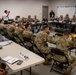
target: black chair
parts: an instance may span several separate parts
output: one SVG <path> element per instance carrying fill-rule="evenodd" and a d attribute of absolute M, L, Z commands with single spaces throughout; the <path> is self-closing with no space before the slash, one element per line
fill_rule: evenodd
<path fill-rule="evenodd" d="M 26 45 L 25 47 L 35 53 L 44 58 L 46 57 L 47 53 L 42 53 L 38 48 L 32 39 L 25 37 L 22 38 L 27 41 L 28 41 L 33 45 L 30 47 Z M 34 46 L 37 50 L 37 53 L 34 49 Z"/>
<path fill-rule="evenodd" d="M 56 23 L 56 27 L 59 28 L 64 28 L 64 24 L 62 23 Z"/>
<path fill-rule="evenodd" d="M 6 28 L 0 28 L 0 33 L 3 37 L 4 36 L 9 39 L 9 37 L 8 32 Z"/>
<path fill-rule="evenodd" d="M 47 58 L 45 57 L 49 54 L 45 53 L 42 53 L 38 48 L 35 43 L 33 43 L 33 47 L 34 53 L 35 53 L 44 58 Z M 34 50 L 34 46 L 37 50 L 37 51 Z"/>
<path fill-rule="evenodd" d="M 8 24 L 11 24 L 14 20 L 15 19 L 8 19 Z"/>
<path fill-rule="evenodd" d="M 23 38 L 22 40 L 19 35 L 15 33 L 13 33 L 14 38 L 13 36 L 14 39 L 14 43 L 15 42 L 20 45 L 24 47 L 25 46 Z M 19 39 L 20 41 L 21 42 L 17 42 L 15 38 Z"/>
<path fill-rule="evenodd" d="M 53 48 L 51 49 L 51 54 L 52 54 L 52 61 L 53 61 L 52 65 L 50 70 L 50 72 L 53 70 L 54 71 L 58 72 L 58 73 L 64 74 L 64 71 L 69 66 L 70 63 L 69 63 L 68 59 L 62 50 L 60 50 L 56 48 Z M 54 57 L 55 55 L 63 56 L 65 58 L 65 61 L 60 61 L 60 60 L 58 60 Z M 58 69 L 62 69 L 62 71 L 58 70 Z M 55 68 L 55 67 L 57 67 Z M 57 69 L 56 68 L 57 68 Z"/>
<path fill-rule="evenodd" d="M 34 52 L 33 48 L 33 44 L 34 42 L 31 38 L 27 37 L 23 37 L 23 40 L 26 41 L 24 46 L 26 46 L 24 47 L 33 52 Z M 31 47 L 26 45 L 26 42 L 30 42 L 32 46 Z"/>
<path fill-rule="evenodd" d="M 56 27 L 57 27 L 55 30 L 56 33 L 57 31 L 56 35 L 64 35 L 62 34 L 66 31 L 65 26 L 63 23 L 56 23 Z"/>
<path fill-rule="evenodd" d="M 14 38 L 13 37 L 9 35 L 8 30 L 5 28 L 0 28 L 0 33 L 1 35 L 6 37 L 8 39 L 13 41 Z"/>
<path fill-rule="evenodd" d="M 75 56 L 76 54 L 76 47 L 69 47 L 70 56 L 73 49 L 74 50 L 75 50 L 74 54 L 75 52 Z"/>
<path fill-rule="evenodd" d="M 33 41 L 29 38 L 27 37 L 21 37 L 17 34 L 16 33 L 12 34 L 14 35 L 14 40 L 16 41 L 13 41 L 17 43 L 16 39 L 15 38 L 19 39 L 21 41 L 19 42 L 18 43 L 18 44 L 26 48 L 31 51 L 33 51 Z M 26 45 L 26 42 L 23 41 L 27 41 L 31 43 L 32 45 L 31 47 Z"/>

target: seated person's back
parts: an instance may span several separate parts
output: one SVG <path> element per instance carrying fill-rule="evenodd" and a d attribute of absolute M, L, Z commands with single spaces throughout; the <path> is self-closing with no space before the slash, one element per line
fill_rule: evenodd
<path fill-rule="evenodd" d="M 24 39 L 25 44 L 30 47 L 33 45 L 30 43 L 30 42 L 34 40 L 34 36 L 32 32 L 30 31 L 31 29 L 31 27 L 29 23 L 28 22 L 25 26 L 26 29 L 23 31 L 22 35 Z"/>

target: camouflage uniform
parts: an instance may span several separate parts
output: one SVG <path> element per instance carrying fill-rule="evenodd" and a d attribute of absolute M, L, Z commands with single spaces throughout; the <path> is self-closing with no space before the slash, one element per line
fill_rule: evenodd
<path fill-rule="evenodd" d="M 8 26 L 3 24 L 0 24 L 0 31 L 1 29 L 0 34 L 2 34 L 3 36 L 7 34 L 5 33 L 7 30 Z"/>
<path fill-rule="evenodd" d="M 48 54 L 47 57 L 48 58 L 52 57 L 51 56 L 51 47 L 48 47 L 48 46 L 47 42 L 54 43 L 54 39 L 53 41 L 52 37 L 49 36 L 46 32 L 42 31 L 41 31 L 36 35 L 35 39 L 35 43 L 39 50 L 43 53 L 47 53 Z"/>
<path fill-rule="evenodd" d="M 37 19 L 33 19 L 34 22 L 39 22 L 39 20 Z"/>
<path fill-rule="evenodd" d="M 72 21 L 75 22 L 76 22 L 76 18 L 73 18 Z"/>
<path fill-rule="evenodd" d="M 8 32 L 9 38 L 14 38 L 14 35 L 13 35 L 15 31 L 15 26 L 14 25 L 10 25 L 7 29 L 8 29 Z"/>
<path fill-rule="evenodd" d="M 31 31 L 25 30 L 23 31 L 22 35 L 24 39 L 24 42 L 27 46 L 31 47 L 32 46 L 31 42 L 28 41 L 34 41 L 34 36 L 33 33 Z M 26 39 L 26 38 L 28 38 Z M 29 39 L 27 40 L 27 39 Z"/>
<path fill-rule="evenodd" d="M 33 22 L 33 19 L 31 18 L 29 19 L 27 18 L 26 22 L 31 23 L 29 22 Z"/>
<path fill-rule="evenodd" d="M 66 16 L 64 19 L 64 20 L 69 21 L 70 21 L 70 18 Z"/>
<path fill-rule="evenodd" d="M 4 25 L 2 24 L 0 24 L 0 34 L 4 33 L 2 32 Z"/>
<path fill-rule="evenodd" d="M 57 43 L 56 47 L 61 50 L 64 51 L 65 54 L 68 59 L 69 62 L 71 62 L 71 66 L 70 64 L 69 67 L 67 69 L 71 71 L 76 65 L 76 58 L 72 56 L 67 52 L 69 52 L 68 47 L 73 47 L 73 41 L 69 39 L 68 38 L 68 37 L 64 35 L 64 36 L 61 37 Z M 66 61 L 64 57 L 55 55 L 55 58 L 58 60 L 62 61 Z"/>
<path fill-rule="evenodd" d="M 23 24 L 26 23 L 26 19 L 23 17 L 21 21 Z"/>
<path fill-rule="evenodd" d="M 0 23 L 0 28 L 4 26 L 5 25 Z"/>
<path fill-rule="evenodd" d="M 15 32 L 16 35 L 18 35 L 13 38 L 15 38 L 15 42 L 19 43 L 23 42 L 23 39 L 22 34 L 24 29 L 23 29 L 20 27 L 16 27 Z M 18 36 L 18 37 L 17 38 L 17 36 Z"/>

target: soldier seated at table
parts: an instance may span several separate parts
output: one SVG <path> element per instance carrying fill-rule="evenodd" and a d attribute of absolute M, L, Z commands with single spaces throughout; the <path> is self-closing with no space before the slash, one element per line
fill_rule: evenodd
<path fill-rule="evenodd" d="M 63 15 L 60 15 L 59 20 L 58 18 L 59 22 L 61 21 L 62 22 L 64 20 Z"/>
<path fill-rule="evenodd" d="M 74 15 L 73 14 L 72 22 L 75 22 L 76 24 L 76 16 Z"/>
<path fill-rule="evenodd" d="M 9 25 L 5 25 L 2 23 L 4 23 L 3 19 L 0 23 L 0 34 L 4 36 L 7 36 L 6 32 L 7 34 L 7 29 Z"/>
<path fill-rule="evenodd" d="M 33 20 L 29 14 L 28 17 L 26 21 L 28 23 L 34 22 L 33 21 Z"/>
<path fill-rule="evenodd" d="M 11 21 L 13 22 L 8 26 L 7 30 L 8 28 L 8 33 L 10 37 L 14 37 L 14 35 L 13 34 L 16 28 L 16 22 L 15 21 Z"/>
<path fill-rule="evenodd" d="M 64 18 L 65 21 L 68 22 L 70 21 L 69 14 L 66 14 Z"/>
<path fill-rule="evenodd" d="M 46 16 L 44 16 L 42 22 L 48 22 L 48 18 L 47 20 Z"/>
<path fill-rule="evenodd" d="M 36 23 L 40 21 L 38 20 L 36 15 L 35 14 L 33 21 L 34 22 Z"/>
<path fill-rule="evenodd" d="M 47 24 L 48 22 L 48 20 L 46 16 L 44 16 L 42 21 L 43 25 Z"/>
<path fill-rule="evenodd" d="M 24 42 L 29 49 L 31 49 L 32 45 L 33 45 L 32 42 L 33 40 L 34 42 L 34 34 L 29 30 L 31 30 L 31 26 L 28 22 L 26 25 L 25 23 L 25 28 L 27 28 L 23 31 L 22 36 L 24 38 Z"/>
<path fill-rule="evenodd" d="M 23 17 L 22 16 L 21 21 L 23 24 L 26 23 L 26 19 L 27 18 Z"/>
<path fill-rule="evenodd" d="M 22 35 L 22 34 L 25 29 L 24 24 L 23 26 L 21 22 L 19 22 L 17 28 L 16 26 L 15 32 L 14 32 L 16 36 L 14 37 L 17 44 L 18 42 L 19 44 L 23 42 L 24 41 Z"/>
<path fill-rule="evenodd" d="M 52 63 L 48 60 L 51 58 L 51 47 L 48 46 L 47 42 L 54 43 L 55 43 L 55 42 L 51 36 L 49 36 L 50 30 L 49 26 L 48 25 L 44 25 L 43 28 L 43 30 L 38 33 L 37 34 L 35 38 L 35 43 L 37 47 L 41 52 L 42 53 L 46 54 L 44 53 L 48 54 L 47 55 L 45 59 L 44 65 L 45 64 L 46 65 L 50 65 Z"/>
<path fill-rule="evenodd" d="M 61 38 L 57 41 L 56 45 L 56 49 L 57 48 L 63 51 L 68 59 L 69 63 L 71 63 L 65 71 L 65 74 L 63 75 L 70 75 L 70 72 L 73 71 L 71 70 L 75 68 L 76 64 L 76 58 L 69 54 L 69 47 L 73 47 L 74 46 L 74 42 L 70 39 L 68 38 L 69 32 L 70 31 L 66 31 L 62 37 L 59 37 Z M 59 59 L 61 61 L 65 61 L 64 57 L 60 56 L 56 56 L 55 54 L 55 56 L 59 62 Z"/>

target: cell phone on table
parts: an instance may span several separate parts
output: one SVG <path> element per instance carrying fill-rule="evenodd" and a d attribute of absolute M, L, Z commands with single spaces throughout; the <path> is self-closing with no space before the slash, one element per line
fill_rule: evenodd
<path fill-rule="evenodd" d="M 18 60 L 17 63 L 17 65 L 20 65 L 24 62 L 22 60 Z"/>

